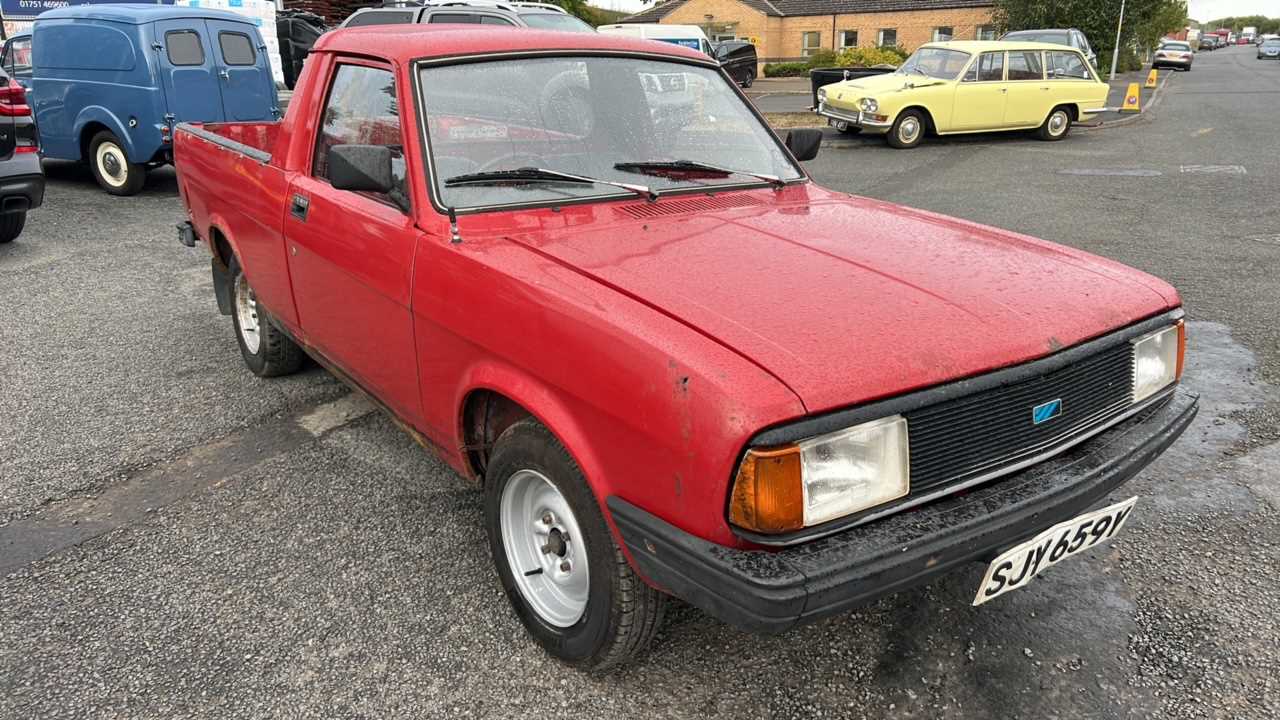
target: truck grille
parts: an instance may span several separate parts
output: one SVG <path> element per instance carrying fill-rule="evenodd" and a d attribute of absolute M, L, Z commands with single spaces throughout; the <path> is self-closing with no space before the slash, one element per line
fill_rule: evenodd
<path fill-rule="evenodd" d="M 908 422 L 911 494 L 969 479 L 1045 452 L 1122 414 L 1131 404 L 1133 361 L 1131 344 L 1123 343 L 1062 368 L 1036 377 L 903 413 Z M 1033 423 L 1032 408 L 1060 398 L 1061 414 L 1039 424 Z"/>

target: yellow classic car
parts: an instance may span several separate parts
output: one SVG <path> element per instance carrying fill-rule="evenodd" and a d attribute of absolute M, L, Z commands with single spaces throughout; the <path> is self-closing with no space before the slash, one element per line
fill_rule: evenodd
<path fill-rule="evenodd" d="M 883 132 L 889 144 L 899 149 L 917 146 L 928 132 L 940 135 L 989 131 L 1037 129 L 1038 138 L 1058 141 L 1067 135 L 1072 123 L 1104 109 L 1109 89 L 1079 51 L 1065 46 L 1042 43 L 999 41 L 955 41 L 931 43 L 921 46 L 893 73 L 851 79 L 818 88 L 816 112 L 844 132 Z"/>

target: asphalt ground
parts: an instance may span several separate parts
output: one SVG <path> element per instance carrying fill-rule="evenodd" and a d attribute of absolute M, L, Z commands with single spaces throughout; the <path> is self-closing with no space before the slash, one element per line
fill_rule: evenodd
<path fill-rule="evenodd" d="M 1203 395 L 1199 420 L 1170 451 L 1113 498 L 1140 497 L 1130 520 L 1113 542 L 1047 571 L 1030 586 L 975 609 L 969 606 L 983 569 L 978 564 L 920 590 L 896 594 L 860 611 L 768 639 L 740 633 L 685 606 L 675 607 L 655 648 L 627 670 L 605 677 L 584 676 L 547 659 L 527 638 L 497 586 L 480 523 L 480 495 L 318 368 L 283 380 L 258 380 L 243 369 L 228 319 L 216 314 L 205 255 L 178 246 L 172 227 L 181 217 L 172 171 L 156 172 L 139 198 L 110 199 L 78 165 L 52 164 L 46 206 L 31 215 L 26 233 L 0 254 L 0 718 L 318 717 L 869 718 L 1271 718 L 1280 713 L 1279 645 L 1280 421 L 1280 222 L 1275 105 L 1280 92 L 1280 63 L 1258 63 L 1249 47 L 1199 56 L 1194 71 L 1173 76 L 1158 107 L 1126 126 L 1076 132 L 1060 144 L 1014 134 L 931 140 L 913 151 L 890 150 L 877 138 L 860 138 L 847 149 L 825 149 L 809 170 L 827 186 L 987 222 L 1100 253 L 1167 278 L 1182 290 L 1192 324 L 1186 387 Z"/>

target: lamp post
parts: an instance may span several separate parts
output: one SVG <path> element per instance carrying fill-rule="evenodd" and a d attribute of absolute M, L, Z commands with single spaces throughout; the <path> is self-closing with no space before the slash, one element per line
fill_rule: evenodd
<path fill-rule="evenodd" d="M 1117 24 L 1117 30 L 1115 44 L 1110 72 L 1109 80 L 1114 80 L 1116 76 L 1116 69 L 1118 61 L 1118 57 L 1122 25 L 1123 21 L 1125 5 L 1125 0 L 1121 0 L 1120 12 Z"/>

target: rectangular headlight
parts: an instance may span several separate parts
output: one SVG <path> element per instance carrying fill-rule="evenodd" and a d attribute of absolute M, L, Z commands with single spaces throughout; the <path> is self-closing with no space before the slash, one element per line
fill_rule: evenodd
<path fill-rule="evenodd" d="M 739 468 L 730 503 L 730 520 L 737 526 L 760 532 L 784 532 L 818 524 L 876 506 L 904 496 L 909 492 L 909 450 L 907 422 L 901 415 L 895 415 L 784 446 L 749 450 Z"/>
<path fill-rule="evenodd" d="M 1169 386 L 1181 376 L 1185 346 L 1185 334 L 1184 323 L 1179 321 L 1176 325 L 1153 332 L 1132 341 L 1134 363 L 1132 397 L 1135 403 L 1150 397 Z"/>

